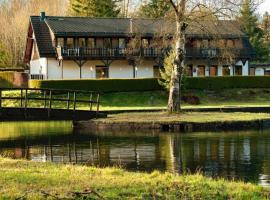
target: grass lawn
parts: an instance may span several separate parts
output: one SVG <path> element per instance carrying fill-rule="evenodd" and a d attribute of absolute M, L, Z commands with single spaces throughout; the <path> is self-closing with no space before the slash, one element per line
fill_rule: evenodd
<path fill-rule="evenodd" d="M 117 122 L 220 122 L 243 121 L 247 121 L 263 119 L 270 119 L 270 114 L 266 113 L 259 113 L 237 112 L 232 113 L 214 112 L 186 112 L 179 114 L 169 114 L 165 112 L 145 112 L 141 113 L 128 113 L 114 114 L 108 115 L 108 118 L 99 118 L 94 121 L 101 121 L 110 123 Z"/>
<path fill-rule="evenodd" d="M 242 106 L 270 106 L 270 89 L 225 89 L 227 90 L 215 91 L 204 91 L 200 90 L 192 91 L 185 91 L 185 95 L 194 95 L 199 97 L 201 103 L 198 105 L 191 105 L 183 102 L 183 108 L 190 108 L 213 107 Z M 151 91 L 147 92 L 135 92 L 105 93 L 101 95 L 101 110 L 131 110 L 154 109 L 166 109 L 167 100 L 168 96 L 167 92 L 163 91 Z M 28 105 L 36 107 L 40 107 L 44 105 L 43 101 L 36 103 L 30 101 Z M 3 101 L 4 106 L 10 106 L 19 105 L 18 101 L 9 102 Z M 66 107 L 66 103 L 62 102 L 54 102 L 52 107 Z M 4 95 L 7 96 L 19 96 L 19 93 L 13 92 L 5 92 Z M 82 109 L 88 109 L 88 105 L 77 104 L 77 106 Z M 78 95 L 78 99 L 80 98 L 85 100 L 90 98 L 87 96 Z M 68 98 L 64 95 L 56 95 L 62 98 Z M 31 93 L 30 96 L 37 96 L 37 93 Z M 72 108 L 72 103 L 70 107 Z"/>
<path fill-rule="evenodd" d="M 98 168 L 82 166 L 45 163 L 38 163 L 27 161 L 0 158 L 0 199 L 98 199 L 178 199 L 257 199 L 268 199 L 269 195 L 269 190 L 253 184 L 249 183 L 238 182 L 221 179 L 215 180 L 198 174 L 192 175 L 185 175 L 179 176 L 175 174 L 155 172 L 149 174 L 143 173 L 128 172 L 118 168 Z"/>

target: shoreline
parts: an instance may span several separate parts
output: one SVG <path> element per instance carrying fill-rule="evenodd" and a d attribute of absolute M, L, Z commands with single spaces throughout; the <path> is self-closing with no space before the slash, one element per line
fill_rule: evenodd
<path fill-rule="evenodd" d="M 181 132 L 185 133 L 192 132 L 218 131 L 224 131 L 243 130 L 252 129 L 261 130 L 270 128 L 270 119 L 260 120 L 244 121 L 222 122 L 209 122 L 205 123 L 187 122 L 146 122 L 112 122 L 112 123 L 97 121 L 99 122 L 93 121 L 79 121 L 73 122 L 74 128 L 86 129 L 90 129 L 96 131 L 143 131 L 153 130 L 157 131 L 166 132 L 170 131 L 171 132 Z"/>
<path fill-rule="evenodd" d="M 103 118 L 86 121 L 74 121 L 72 127 L 82 129 L 87 129 L 95 131 L 132 131 L 130 132 L 139 131 L 147 131 L 151 130 L 165 132 L 184 132 L 182 133 L 191 132 L 218 131 L 226 131 L 241 130 L 254 129 L 261 130 L 270 128 L 270 114 L 237 112 L 233 113 L 214 112 L 206 113 L 192 112 L 180 114 L 179 115 L 175 114 L 170 115 L 163 112 L 150 112 L 136 113 L 130 112 L 132 113 L 127 113 L 108 115 L 108 118 Z"/>

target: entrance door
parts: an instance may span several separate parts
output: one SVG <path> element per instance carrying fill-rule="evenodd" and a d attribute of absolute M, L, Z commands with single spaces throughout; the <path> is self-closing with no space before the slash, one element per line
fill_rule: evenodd
<path fill-rule="evenodd" d="M 242 76 L 242 66 L 236 65 L 235 68 L 235 75 L 238 76 Z"/>
<path fill-rule="evenodd" d="M 109 78 L 109 67 L 105 66 L 96 66 L 96 78 L 98 79 Z"/>

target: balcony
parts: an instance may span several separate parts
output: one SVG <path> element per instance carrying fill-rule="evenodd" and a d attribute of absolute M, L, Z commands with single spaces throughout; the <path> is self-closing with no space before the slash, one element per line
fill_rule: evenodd
<path fill-rule="evenodd" d="M 235 58 L 251 58 L 255 57 L 255 54 L 253 49 L 249 48 L 243 49 L 245 48 L 240 49 L 234 48 L 228 48 L 224 49 L 220 48 L 186 48 L 186 54 L 187 58 L 224 58 L 228 57 Z"/>
<path fill-rule="evenodd" d="M 161 49 L 153 48 L 143 48 L 139 49 L 123 48 L 91 48 L 83 47 L 77 48 L 57 47 L 56 49 L 58 58 L 61 57 L 61 58 L 70 59 L 82 58 L 85 59 L 124 59 L 133 56 L 140 56 L 146 58 L 155 58 L 163 54 Z"/>

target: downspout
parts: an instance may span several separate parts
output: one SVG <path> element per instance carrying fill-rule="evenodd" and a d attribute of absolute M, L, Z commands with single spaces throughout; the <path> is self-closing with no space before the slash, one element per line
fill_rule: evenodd
<path fill-rule="evenodd" d="M 46 79 L 48 80 L 49 79 L 48 74 L 48 58 L 46 58 Z"/>

